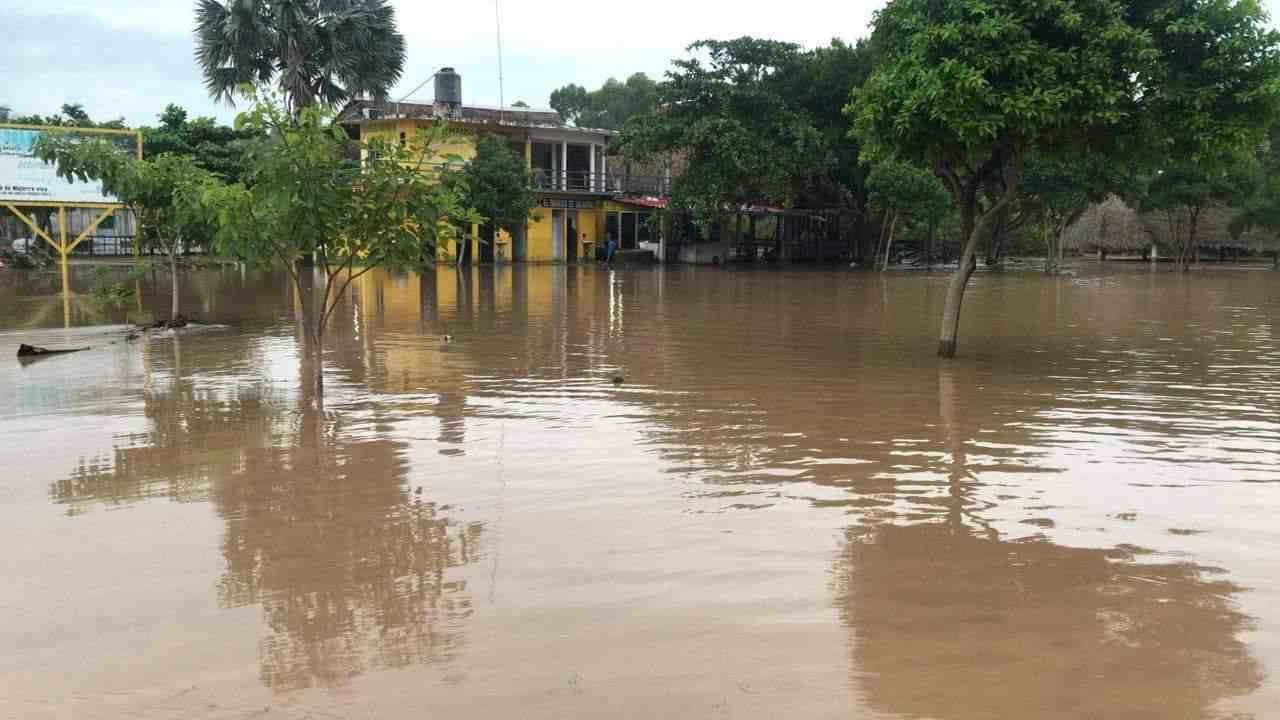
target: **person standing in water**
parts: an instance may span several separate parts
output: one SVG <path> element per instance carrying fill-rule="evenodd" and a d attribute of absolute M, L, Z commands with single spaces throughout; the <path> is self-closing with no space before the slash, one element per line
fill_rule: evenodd
<path fill-rule="evenodd" d="M 612 233 L 607 233 L 606 236 L 605 259 L 605 264 L 610 264 L 613 256 L 616 250 L 616 242 Z"/>

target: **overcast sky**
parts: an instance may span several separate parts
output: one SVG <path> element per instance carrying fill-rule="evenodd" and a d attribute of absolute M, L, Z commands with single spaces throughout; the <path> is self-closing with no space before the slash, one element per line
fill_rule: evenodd
<path fill-rule="evenodd" d="M 0 84 L 0 102 L 19 114 L 56 112 L 63 102 L 81 102 L 94 119 L 124 118 L 131 124 L 151 124 L 166 103 L 177 102 L 194 114 L 212 114 L 229 121 L 236 110 L 209 100 L 193 58 L 193 3 L 177 0 L 0 0 L 0 66 L 5 80 Z M 639 70 L 658 78 L 691 41 L 705 37 L 766 36 L 811 45 L 827 43 L 835 35 L 850 40 L 864 35 L 876 2 L 809 0 L 648 0 L 642 3 L 611 3 L 564 0 L 501 0 L 506 103 L 522 100 L 536 107 L 547 107 L 550 91 L 571 81 L 593 89 L 612 76 L 622 79 Z M 451 65 L 462 74 L 465 103 L 498 105 L 499 85 L 493 0 L 445 4 L 427 1 L 393 0 L 400 29 L 407 37 L 408 59 L 397 97 L 408 92 L 442 66 Z M 430 84 L 413 97 L 430 101 Z"/>
<path fill-rule="evenodd" d="M 230 121 L 236 110 L 209 100 L 193 58 L 193 2 L 173 0 L 0 0 L 0 103 L 20 114 L 52 114 L 65 102 L 82 103 L 94 119 L 125 118 L 131 125 L 152 124 L 166 103 L 177 102 L 193 114 L 211 114 Z M 872 12 L 883 3 L 879 0 L 652 0 L 632 3 L 585 2 L 569 0 L 501 0 L 506 99 L 546 108 L 550 91 L 571 81 L 595 89 L 607 79 L 643 71 L 658 79 L 688 43 L 704 37 L 727 38 L 748 34 L 786 40 L 809 46 L 825 44 L 835 36 L 851 41 L 866 34 Z M 393 0 L 400 29 L 407 36 L 408 60 L 396 98 L 408 92 L 442 66 L 451 65 L 462 74 L 465 103 L 496 105 L 500 99 L 493 0 L 446 4 L 420 0 Z M 1280 0 L 1264 0 L 1274 18 Z M 431 100 L 430 84 L 413 98 Z"/>

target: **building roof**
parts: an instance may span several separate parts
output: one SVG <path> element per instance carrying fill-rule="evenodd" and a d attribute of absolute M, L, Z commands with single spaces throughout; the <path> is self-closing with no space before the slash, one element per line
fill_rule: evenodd
<path fill-rule="evenodd" d="M 354 125 L 375 120 L 406 119 L 443 119 L 455 122 L 516 127 L 555 129 L 607 135 L 617 135 L 617 131 L 569 126 L 564 124 L 556 111 L 547 109 L 474 105 L 463 105 L 455 116 L 443 116 L 437 113 L 435 104 L 424 103 L 377 101 L 365 99 L 350 101 L 337 116 L 337 123 L 344 125 Z"/>
<path fill-rule="evenodd" d="M 625 196 L 614 199 L 615 202 L 622 204 L 651 209 L 662 209 L 667 207 L 670 199 L 666 197 L 648 196 Z"/>

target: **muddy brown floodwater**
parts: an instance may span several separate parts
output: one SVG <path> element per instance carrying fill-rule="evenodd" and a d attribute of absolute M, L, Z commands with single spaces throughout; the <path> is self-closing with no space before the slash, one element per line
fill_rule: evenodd
<path fill-rule="evenodd" d="M 74 296 L 67 329 L 55 276 L 0 273 L 0 718 L 913 718 L 935 720 L 1274 717 L 1280 692 L 1280 274 L 1234 269 L 1177 274 L 1120 269 L 1059 278 L 1017 273 L 978 276 L 966 301 L 960 360 L 933 358 L 946 276 L 825 271 L 642 270 L 518 267 L 412 275 L 373 272 L 355 284 L 328 337 L 326 412 L 317 413 L 300 374 L 295 299 L 281 275 L 204 270 L 184 281 L 184 306 L 205 325 L 125 343 L 112 327 L 169 303 L 164 276 L 146 284 L 136 304 L 112 310 Z M 19 342 L 93 350 L 20 366 L 11 355 Z"/>

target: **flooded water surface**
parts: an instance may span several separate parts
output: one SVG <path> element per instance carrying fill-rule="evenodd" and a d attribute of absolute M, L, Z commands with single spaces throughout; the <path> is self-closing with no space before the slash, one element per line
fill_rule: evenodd
<path fill-rule="evenodd" d="M 712 718 L 902 718 L 937 720 L 1020 718 L 1268 718 L 1280 703 L 1280 276 L 1265 271 L 1146 272 L 1118 270 L 1058 278 L 1018 273 L 978 275 L 967 299 L 959 360 L 933 358 L 946 276 L 841 272 L 511 267 L 414 275 L 373 272 L 356 281 L 329 330 L 323 413 L 302 373 L 297 301 L 283 275 L 207 269 L 184 276 L 183 301 L 200 326 L 125 341 L 122 325 L 169 306 L 165 276 L 143 281 L 139 298 L 117 308 L 61 295 L 55 276 L 0 273 L 0 718 Z M 93 349 L 22 366 L 11 357 L 19 343 Z"/>

